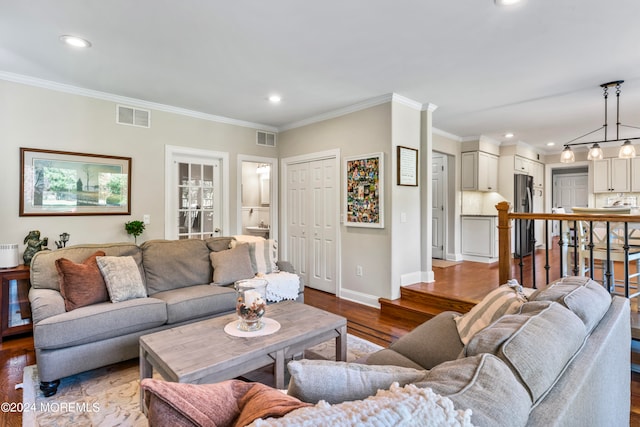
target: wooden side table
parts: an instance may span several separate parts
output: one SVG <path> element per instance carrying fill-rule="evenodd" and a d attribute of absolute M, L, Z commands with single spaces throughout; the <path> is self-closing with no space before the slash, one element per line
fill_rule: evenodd
<path fill-rule="evenodd" d="M 28 299 L 28 294 L 30 287 L 30 271 L 29 266 L 24 265 L 20 265 L 14 268 L 0 269 L 1 288 L 0 299 L 0 342 L 4 337 L 18 334 L 27 333 L 32 331 L 32 324 L 30 303 Z"/>

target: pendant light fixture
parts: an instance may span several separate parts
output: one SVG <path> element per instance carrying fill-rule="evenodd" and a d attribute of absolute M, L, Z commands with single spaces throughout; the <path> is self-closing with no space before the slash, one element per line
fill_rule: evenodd
<path fill-rule="evenodd" d="M 620 123 L 619 112 L 621 86 L 624 80 L 618 80 L 599 85 L 603 88 L 604 104 L 605 104 L 604 113 L 604 125 L 593 131 L 572 140 L 565 144 L 560 160 L 563 163 L 571 163 L 575 162 L 575 155 L 571 147 L 585 145 L 591 145 L 588 155 L 588 160 L 599 160 L 603 159 L 603 152 L 599 144 L 614 142 L 620 142 L 624 141 L 619 151 L 618 157 L 627 159 L 634 158 L 636 154 L 635 148 L 630 141 L 640 139 L 639 137 L 620 139 L 619 134 L 619 130 L 620 126 L 638 129 L 634 126 L 625 126 Z M 616 139 L 608 139 L 608 96 L 610 87 L 615 87 L 616 91 Z M 574 142 L 576 141 L 604 129 L 604 140 L 589 142 Z"/>

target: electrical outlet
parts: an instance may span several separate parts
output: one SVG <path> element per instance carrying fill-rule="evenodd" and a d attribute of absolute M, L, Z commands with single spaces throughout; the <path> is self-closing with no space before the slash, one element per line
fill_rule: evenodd
<path fill-rule="evenodd" d="M 358 265 L 356 267 L 356 276 L 363 276 L 363 270 L 362 266 Z"/>
<path fill-rule="evenodd" d="M 143 223 L 146 225 L 150 224 L 150 216 L 149 214 L 145 214 L 144 216 L 143 214 Z"/>

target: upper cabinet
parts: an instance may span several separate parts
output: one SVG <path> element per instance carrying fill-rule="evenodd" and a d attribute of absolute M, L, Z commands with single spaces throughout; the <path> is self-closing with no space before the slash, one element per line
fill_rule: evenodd
<path fill-rule="evenodd" d="M 462 191 L 498 191 L 498 157 L 481 151 L 475 151 L 473 152 L 465 152 L 461 154 L 462 170 Z"/>
<path fill-rule="evenodd" d="M 593 161 L 593 187 L 594 193 L 617 192 L 627 192 L 631 191 L 631 164 L 629 159 L 611 158 Z"/>
<path fill-rule="evenodd" d="M 538 162 L 522 157 L 516 155 L 514 158 L 514 172 L 533 176 L 533 183 L 534 187 L 539 188 L 544 188 L 544 166 L 542 163 Z"/>
<path fill-rule="evenodd" d="M 631 159 L 631 192 L 640 192 L 640 156 L 635 158 Z"/>

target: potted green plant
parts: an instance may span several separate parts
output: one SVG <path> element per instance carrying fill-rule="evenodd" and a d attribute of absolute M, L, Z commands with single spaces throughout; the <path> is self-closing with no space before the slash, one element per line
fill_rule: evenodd
<path fill-rule="evenodd" d="M 141 235 L 145 229 L 145 225 L 143 221 L 135 220 L 127 222 L 126 222 L 124 227 L 128 234 L 133 235 L 135 243 L 137 244 L 137 237 Z"/>

